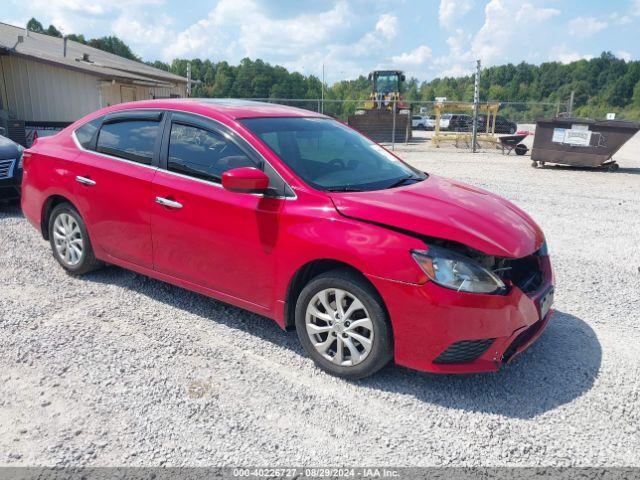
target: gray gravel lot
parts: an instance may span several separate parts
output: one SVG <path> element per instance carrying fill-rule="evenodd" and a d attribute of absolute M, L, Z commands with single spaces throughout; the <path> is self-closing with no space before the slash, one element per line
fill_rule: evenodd
<path fill-rule="evenodd" d="M 294 333 L 285 333 L 269 320 L 166 284 L 112 266 L 79 279 L 65 274 L 52 258 L 48 245 L 27 222 L 16 205 L 0 208 L 0 465 L 473 465 L 640 465 L 640 136 L 636 136 L 617 157 L 622 170 L 610 173 L 549 167 L 533 170 L 528 157 L 504 157 L 492 151 L 475 155 L 449 148 L 433 149 L 422 143 L 398 147 L 401 156 L 416 166 L 498 192 L 528 211 L 546 232 L 557 277 L 556 316 L 538 342 L 497 375 L 435 376 L 390 366 L 375 377 L 353 384 L 323 374 L 304 356 Z"/>

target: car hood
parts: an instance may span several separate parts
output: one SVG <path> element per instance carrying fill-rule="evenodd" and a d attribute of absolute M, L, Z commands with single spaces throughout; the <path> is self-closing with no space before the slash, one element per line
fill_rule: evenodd
<path fill-rule="evenodd" d="M 367 192 L 331 193 L 331 198 L 339 213 L 348 217 L 391 227 L 418 234 L 457 242 L 489 255 L 513 258 L 519 258 L 532 254 L 542 245 L 544 238 L 542 231 L 526 213 L 502 197 L 481 189 L 431 174 L 426 180 L 412 185 L 385 190 Z"/>
<path fill-rule="evenodd" d="M 20 146 L 11 140 L 3 136 L 0 136 L 0 160 L 9 159 L 15 159 L 20 156 L 21 148 Z"/>

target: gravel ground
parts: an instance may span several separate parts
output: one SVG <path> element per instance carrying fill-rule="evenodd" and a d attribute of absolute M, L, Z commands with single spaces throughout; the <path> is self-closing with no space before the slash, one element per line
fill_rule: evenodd
<path fill-rule="evenodd" d="M 466 181 L 505 196 L 532 214 L 546 232 L 557 276 L 556 315 L 539 341 L 500 373 L 469 376 L 439 376 L 419 373 L 392 366 L 372 378 L 353 384 L 321 373 L 303 354 L 294 333 L 284 333 L 271 321 L 190 292 L 112 266 L 79 279 L 65 274 L 52 258 L 48 245 L 24 219 L 17 205 L 0 207 L 0 382 L 0 465 L 177 465 L 526 465 L 639 466 L 640 454 L 640 137 L 635 137 L 617 157 L 622 167 L 617 174 L 559 168 L 531 169 L 528 158 L 502 156 L 493 152 L 473 155 L 449 148 L 433 149 L 422 143 L 398 147 L 400 154 L 411 163 L 432 172 Z"/>

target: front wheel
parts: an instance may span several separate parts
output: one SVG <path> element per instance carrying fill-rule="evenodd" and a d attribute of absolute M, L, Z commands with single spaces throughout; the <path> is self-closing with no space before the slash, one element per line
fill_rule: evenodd
<path fill-rule="evenodd" d="M 335 270 L 323 274 L 315 278 L 302 290 L 296 305 L 296 330 L 301 343 L 308 355 L 313 359 L 317 366 L 331 374 L 348 379 L 359 379 L 371 375 L 386 365 L 392 359 L 392 347 L 391 330 L 385 309 L 378 294 L 364 279 L 346 270 Z"/>
<path fill-rule="evenodd" d="M 95 258 L 88 234 L 82 218 L 73 206 L 68 203 L 61 203 L 54 208 L 49 219 L 49 239 L 54 257 L 63 268 L 73 274 L 82 274 L 87 273 L 100 267 L 103 263 Z"/>

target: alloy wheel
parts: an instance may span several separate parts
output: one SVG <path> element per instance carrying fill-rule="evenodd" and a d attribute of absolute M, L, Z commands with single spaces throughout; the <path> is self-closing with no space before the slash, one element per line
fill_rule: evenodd
<path fill-rule="evenodd" d="M 55 219 L 53 227 L 53 236 L 55 247 L 59 257 L 67 266 L 72 267 L 76 266 L 81 261 L 84 248 L 84 243 L 81 230 L 78 222 L 73 216 L 67 213 L 60 213 Z"/>
<path fill-rule="evenodd" d="M 305 319 L 306 330 L 313 346 L 324 358 L 339 366 L 354 366 L 364 361 L 371 351 L 374 339 L 374 330 L 372 321 L 364 304 L 354 295 L 342 289 L 330 288 L 318 292 L 307 305 Z"/>

